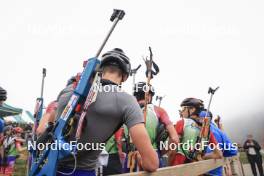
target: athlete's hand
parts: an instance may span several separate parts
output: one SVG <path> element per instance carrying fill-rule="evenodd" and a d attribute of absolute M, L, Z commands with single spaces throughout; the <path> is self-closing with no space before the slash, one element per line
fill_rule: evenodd
<path fill-rule="evenodd" d="M 139 152 L 137 150 L 135 154 L 136 156 L 137 162 L 138 162 L 140 167 L 142 167 L 142 158 Z"/>
<path fill-rule="evenodd" d="M 171 143 L 179 144 L 178 143 L 180 142 L 179 137 L 173 125 L 171 124 L 170 124 L 166 126 L 166 128 L 168 131 L 170 140 L 168 141 Z"/>
<path fill-rule="evenodd" d="M 118 151 L 119 158 L 122 165 L 123 166 L 125 162 L 126 157 L 126 153 L 122 152 L 123 151 Z"/>
<path fill-rule="evenodd" d="M 121 161 L 124 161 L 126 157 L 126 153 L 122 152 L 123 151 L 118 151 L 119 157 Z"/>
<path fill-rule="evenodd" d="M 198 154 L 196 158 L 198 160 L 196 161 L 200 161 L 204 160 L 201 154 Z"/>
<path fill-rule="evenodd" d="M 132 140 L 139 153 L 140 153 L 139 160 L 141 159 L 142 161 L 141 163 L 144 170 L 149 172 L 153 172 L 157 170 L 159 166 L 159 161 L 157 153 L 154 149 L 151 143 L 151 141 L 145 127 L 143 123 L 139 124 L 137 124 L 130 128 L 129 131 L 131 135 Z"/>

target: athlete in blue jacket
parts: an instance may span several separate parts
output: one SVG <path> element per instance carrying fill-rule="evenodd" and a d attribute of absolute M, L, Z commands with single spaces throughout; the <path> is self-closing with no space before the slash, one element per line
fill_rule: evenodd
<path fill-rule="evenodd" d="M 219 129 L 215 124 L 211 122 L 210 127 L 211 132 L 213 133 L 218 143 L 221 150 L 222 150 L 224 158 L 225 157 L 231 157 L 237 155 L 237 148 L 231 141 L 224 132 Z M 214 176 L 222 176 L 223 174 L 223 168 L 222 166 L 210 171 L 207 175 Z M 206 115 L 206 111 L 203 111 L 198 115 L 202 118 L 204 118 Z M 213 151 L 208 147 L 207 146 L 206 153 L 210 153 Z M 210 111 L 207 116 L 210 117 L 212 117 L 212 113 Z"/>

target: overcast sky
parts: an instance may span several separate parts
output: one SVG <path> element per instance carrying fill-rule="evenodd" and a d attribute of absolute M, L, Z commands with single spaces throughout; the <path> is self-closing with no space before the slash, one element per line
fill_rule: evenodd
<path fill-rule="evenodd" d="M 65 85 L 68 78 L 82 70 L 82 61 L 94 56 L 112 24 L 109 20 L 114 7 L 125 10 L 126 14 L 124 18 L 118 25 L 106 46 L 103 52 L 116 47 L 122 48 L 130 58 L 133 67 L 143 63 L 142 56 L 149 55 L 148 46 L 152 47 L 155 62 L 160 66 L 160 74 L 151 81 L 159 95 L 166 95 L 161 105 L 168 111 L 174 122 L 178 119 L 178 111 L 180 102 L 187 97 L 195 97 L 203 99 L 206 105 L 209 98 L 207 91 L 209 86 L 221 86 L 215 95 L 212 105 L 212 113 L 221 115 L 225 124 L 237 118 L 244 119 L 251 113 L 262 112 L 263 105 L 262 103 L 264 83 L 263 59 L 264 37 L 264 20 L 263 1 L 246 1 L 240 0 L 234 1 L 196 0 L 178 1 L 152 0 L 138 1 L 134 0 L 80 1 L 59 0 L 55 1 L 48 0 L 44 1 L 12 1 L 0 1 L 0 54 L 1 65 L 0 74 L 0 85 L 8 91 L 8 103 L 14 106 L 33 111 L 36 97 L 40 96 L 42 70 L 44 66 L 47 70 L 44 95 L 45 104 L 55 99 L 60 91 Z M 137 76 L 137 81 L 144 81 L 145 66 L 140 68 L 140 72 Z M 131 93 L 132 80 L 131 78 L 123 85 L 127 91 Z M 251 133 L 247 129 L 244 133 Z"/>

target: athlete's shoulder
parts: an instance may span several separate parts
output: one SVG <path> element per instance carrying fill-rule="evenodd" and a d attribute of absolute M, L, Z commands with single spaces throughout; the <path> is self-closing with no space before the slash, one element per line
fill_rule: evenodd
<path fill-rule="evenodd" d="M 175 129 L 178 134 L 181 135 L 183 133 L 184 123 L 184 118 L 180 118 L 182 119 L 178 120 L 174 126 Z"/>
<path fill-rule="evenodd" d="M 136 102 L 136 98 L 135 97 L 131 95 L 126 92 L 122 91 L 118 92 L 117 91 L 116 95 L 119 101 L 131 102 L 135 103 Z"/>
<path fill-rule="evenodd" d="M 183 125 L 185 120 L 183 119 L 185 118 L 180 118 L 182 119 L 178 120 L 174 126 L 181 125 Z"/>
<path fill-rule="evenodd" d="M 163 113 L 167 114 L 166 110 L 163 108 L 159 106 L 154 105 L 154 108 L 156 112 L 160 114 L 165 114 Z"/>

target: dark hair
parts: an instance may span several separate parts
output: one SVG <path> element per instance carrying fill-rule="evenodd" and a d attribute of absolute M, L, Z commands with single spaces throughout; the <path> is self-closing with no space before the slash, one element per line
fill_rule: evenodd
<path fill-rule="evenodd" d="M 128 76 L 129 76 L 130 70 L 131 72 L 131 67 L 129 59 L 125 54 L 122 49 L 118 48 L 114 48 L 113 50 L 109 51 L 102 55 L 102 59 L 101 61 L 100 68 L 102 68 L 107 65 L 110 65 L 118 67 L 122 72 Z"/>
<path fill-rule="evenodd" d="M 145 98 L 145 92 L 138 92 L 138 93 L 134 95 L 136 97 L 137 101 L 144 100 Z"/>
<path fill-rule="evenodd" d="M 107 72 L 114 73 L 118 73 L 118 74 L 120 77 L 123 76 L 124 73 L 123 72 L 118 66 L 112 65 L 106 65 L 102 67 L 102 74 L 105 74 Z"/>
<path fill-rule="evenodd" d="M 195 108 L 195 112 L 193 112 L 193 115 L 199 115 L 200 112 L 204 110 L 204 105 L 202 100 L 195 98 L 185 98 L 182 102 L 180 106 L 185 106 L 193 108 Z"/>

